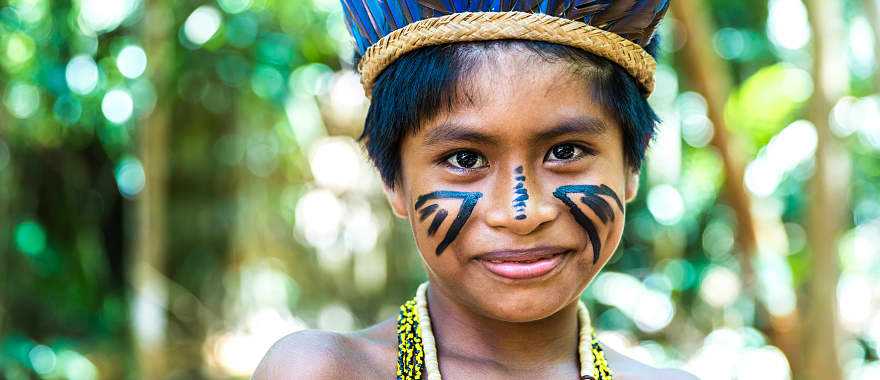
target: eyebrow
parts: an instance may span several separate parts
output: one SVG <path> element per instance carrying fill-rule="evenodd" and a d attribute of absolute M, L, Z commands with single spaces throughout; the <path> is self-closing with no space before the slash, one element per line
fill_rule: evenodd
<path fill-rule="evenodd" d="M 426 133 L 424 140 L 424 145 L 432 145 L 440 143 L 461 142 L 468 142 L 491 145 L 501 145 L 500 141 L 495 137 L 461 124 L 449 122 L 440 125 Z M 530 139 L 532 143 L 543 142 L 567 135 L 574 134 L 582 134 L 599 135 L 608 130 L 608 125 L 600 119 L 592 116 L 579 116 L 563 120 L 552 128 L 538 133 Z"/>
<path fill-rule="evenodd" d="M 469 142 L 486 144 L 491 145 L 500 145 L 499 140 L 492 136 L 460 124 L 452 123 L 444 123 L 428 132 L 424 140 L 425 145 L 432 145 L 440 143 L 459 142 Z"/>
<path fill-rule="evenodd" d="M 555 139 L 562 136 L 573 134 L 580 134 L 599 135 L 605 133 L 608 129 L 608 125 L 600 119 L 592 116 L 580 116 L 566 119 L 552 128 L 538 133 L 532 138 L 532 142 L 543 142 Z"/>

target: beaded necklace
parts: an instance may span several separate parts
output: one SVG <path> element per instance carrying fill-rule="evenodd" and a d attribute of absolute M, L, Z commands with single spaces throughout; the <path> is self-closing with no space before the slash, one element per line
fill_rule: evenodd
<path fill-rule="evenodd" d="M 398 380 L 441 380 L 435 340 L 432 331 L 426 296 L 428 282 L 420 285 L 414 298 L 405 302 L 400 308 L 397 331 L 398 339 L 398 358 L 396 375 Z M 578 350 L 580 361 L 580 380 L 612 380 L 612 375 L 604 356 L 601 346 L 591 325 L 589 314 L 584 304 L 580 301 L 578 307 L 579 333 L 579 341 Z"/>

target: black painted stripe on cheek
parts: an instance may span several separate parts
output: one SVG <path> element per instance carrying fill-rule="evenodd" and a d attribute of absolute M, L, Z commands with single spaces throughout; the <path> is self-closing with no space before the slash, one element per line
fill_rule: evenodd
<path fill-rule="evenodd" d="M 428 206 L 419 211 L 420 215 L 420 221 L 423 221 L 435 211 L 439 206 L 436 204 L 432 204 Z"/>
<path fill-rule="evenodd" d="M 580 200 L 595 213 L 602 223 L 607 223 L 608 220 L 614 220 L 614 213 L 611 209 L 610 204 L 600 196 L 607 196 L 613 198 L 623 212 L 623 207 L 622 203 L 615 192 L 605 184 L 599 186 L 593 185 L 569 185 L 561 186 L 554 191 L 553 195 L 565 204 L 576 221 L 585 231 L 593 249 L 593 263 L 596 263 L 601 252 L 601 243 L 595 223 L 579 208 L 577 204 L 570 199 L 569 194 L 583 194 Z"/>
<path fill-rule="evenodd" d="M 597 263 L 601 250 L 601 243 L 598 238 L 598 234 L 595 226 L 591 220 L 582 212 L 574 202 L 571 202 L 566 194 L 563 194 L 557 197 L 567 205 L 576 222 L 585 230 L 590 241 L 593 252 L 593 264 Z"/>
<path fill-rule="evenodd" d="M 457 237 L 459 233 L 467 221 L 476 205 L 478 200 L 482 197 L 482 193 L 476 192 L 440 191 L 430 193 L 419 196 L 414 207 L 417 210 L 427 202 L 434 199 L 461 199 L 462 203 L 458 212 L 443 239 L 438 245 L 436 249 L 436 255 L 440 255 Z M 440 209 L 435 216 L 428 230 L 428 235 L 432 236 L 439 228 L 448 215 L 448 211 L 444 209 Z M 437 204 L 433 204 L 425 208 L 427 209 Z"/>
<path fill-rule="evenodd" d="M 618 208 L 622 211 L 624 210 L 624 206 L 621 201 L 617 194 L 608 186 L 603 184 L 598 189 L 596 192 L 597 194 L 604 195 L 608 196 L 614 199 L 617 204 Z"/>
<path fill-rule="evenodd" d="M 436 214 L 427 232 L 429 236 L 433 236 L 448 214 L 447 210 L 441 208 Z"/>
<path fill-rule="evenodd" d="M 610 220 L 614 221 L 614 214 L 610 206 L 604 199 L 599 196 L 593 195 L 586 195 L 581 197 L 581 201 L 586 205 L 592 210 L 593 210 L 603 223 L 606 223 Z"/>
<path fill-rule="evenodd" d="M 459 212 L 452 224 L 443 241 L 437 246 L 436 255 L 440 255 L 457 237 L 460 231 L 470 216 L 478 200 L 483 195 L 480 193 L 471 193 L 474 194 L 464 200 Z"/>

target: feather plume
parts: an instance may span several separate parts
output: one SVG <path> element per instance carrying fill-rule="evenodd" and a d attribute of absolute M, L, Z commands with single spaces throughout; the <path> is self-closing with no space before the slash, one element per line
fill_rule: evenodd
<path fill-rule="evenodd" d="M 649 44 L 662 18 L 668 10 L 669 0 L 341 0 L 347 25 L 356 42 L 359 54 L 363 54 L 367 48 L 386 35 L 409 24 L 424 19 L 462 12 L 495 12 L 516 11 L 545 14 L 584 22 L 589 25 L 615 33 L 643 47 Z"/>
<path fill-rule="evenodd" d="M 647 0 L 635 2 L 630 10 L 615 20 L 613 25 L 606 29 L 643 46 L 649 42 L 647 39 L 653 35 L 654 30 L 646 30 L 652 25 L 656 26 L 655 21 L 659 21 L 658 14 L 654 12 L 661 8 L 660 18 L 665 13 L 668 0 Z"/>

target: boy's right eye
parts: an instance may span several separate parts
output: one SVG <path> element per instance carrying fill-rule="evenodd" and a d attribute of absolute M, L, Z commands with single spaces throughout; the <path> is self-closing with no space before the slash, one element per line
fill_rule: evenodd
<path fill-rule="evenodd" d="M 448 164 L 457 169 L 475 169 L 482 168 L 487 166 L 487 161 L 485 157 L 478 153 L 473 151 L 460 151 L 450 155 L 445 161 Z"/>

